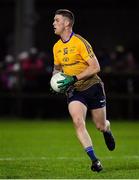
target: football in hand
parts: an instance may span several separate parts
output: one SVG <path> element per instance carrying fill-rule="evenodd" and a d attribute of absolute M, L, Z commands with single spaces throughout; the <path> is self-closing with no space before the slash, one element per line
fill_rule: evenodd
<path fill-rule="evenodd" d="M 60 93 L 60 88 L 58 87 L 59 85 L 57 82 L 61 80 L 64 80 L 65 78 L 62 74 L 64 73 L 61 72 L 59 72 L 55 74 L 51 77 L 50 84 L 51 88 L 56 92 Z"/>

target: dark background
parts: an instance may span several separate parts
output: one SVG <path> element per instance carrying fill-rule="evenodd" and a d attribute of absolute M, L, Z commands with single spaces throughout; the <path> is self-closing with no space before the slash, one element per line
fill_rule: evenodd
<path fill-rule="evenodd" d="M 52 24 L 55 10 L 62 8 L 68 9 L 74 12 L 75 16 L 74 32 L 78 33 L 88 40 L 96 53 L 101 49 L 104 49 L 108 52 L 115 50 L 117 46 L 122 46 L 126 49 L 131 50 L 134 54 L 138 62 L 139 55 L 138 51 L 139 39 L 139 28 L 138 24 L 139 14 L 139 1 L 133 0 L 129 2 L 117 0 L 95 0 L 91 1 L 69 0 L 28 0 L 33 6 L 33 12 L 31 15 L 28 7 L 30 4 L 23 6 L 25 1 L 26 0 L 0 0 L 0 23 L 1 21 L 0 30 L 0 62 L 2 62 L 7 54 L 14 54 L 16 60 L 16 55 L 21 52 L 29 49 L 32 46 L 37 48 L 40 52 L 42 51 L 48 53 L 51 61 L 53 61 L 52 54 L 52 48 L 58 37 L 55 36 L 53 32 L 53 28 Z M 14 91 L 3 92 L 2 90 L 0 97 L 1 101 L 0 108 L 1 106 L 0 115 L 3 116 L 40 117 L 45 118 L 54 116 L 54 113 L 50 111 L 55 105 L 59 104 L 64 107 L 64 110 L 55 107 L 55 115 L 58 116 L 67 115 L 66 102 L 64 97 L 52 96 L 49 92 L 47 87 L 49 86 L 49 77 L 44 90 L 47 90 L 45 91 L 34 92 L 34 88 L 28 95 L 28 92 L 24 92 L 20 86 Z M 139 117 L 137 108 L 138 104 L 138 91 L 134 96 L 134 92 L 130 90 L 130 84 L 129 80 L 132 79 L 132 83 L 138 83 L 137 79 L 139 76 L 131 74 L 121 75 L 111 73 L 109 74 L 102 74 L 102 78 L 106 85 L 106 90 L 108 94 L 108 113 L 111 118 L 131 118 L 135 119 Z M 119 86 L 120 80 L 123 86 L 122 90 L 115 92 L 115 87 Z M 24 13 L 26 13 L 26 9 L 28 9 L 26 18 L 24 18 Z M 114 86 L 111 82 L 115 82 Z M 19 1 L 22 2 L 20 5 Z"/>
<path fill-rule="evenodd" d="M 56 3 L 53 1 L 47 4 L 43 1 L 36 4 L 36 9 L 40 17 L 36 30 L 36 40 L 38 45 L 42 48 L 42 43 L 47 47 L 50 43 L 52 43 L 55 38 L 53 34 L 52 24 L 54 11 L 58 8 L 67 8 L 73 11 L 75 15 L 75 22 L 74 31 L 82 35 L 92 44 L 94 48 L 99 48 L 103 47 L 111 49 L 115 48 L 119 44 L 123 45 L 130 48 L 135 47 L 138 42 L 139 38 L 139 34 L 138 32 L 139 28 L 137 24 L 139 16 L 139 12 L 138 1 L 127 3 L 119 1 L 101 0 L 97 0 L 92 2 L 88 1 L 83 1 L 82 3 L 79 1 L 66 1 L 65 5 L 63 1 Z M 42 32 L 40 35 L 40 31 Z M 48 36 L 48 41 L 47 39 Z"/>
<path fill-rule="evenodd" d="M 54 43 L 57 39 L 54 34 L 52 24 L 55 10 L 61 8 L 65 8 L 69 9 L 74 12 L 75 16 L 75 22 L 74 31 L 80 34 L 86 38 L 92 45 L 96 50 L 103 47 L 111 49 L 115 48 L 119 44 L 123 45 L 126 47 L 135 49 L 138 44 L 139 40 L 139 28 L 138 24 L 139 12 L 139 1 L 135 0 L 129 2 L 125 2 L 118 0 L 93 0 L 93 2 L 86 0 L 87 1 L 73 0 L 58 0 L 60 1 L 54 0 L 38 0 L 34 1 L 35 15 L 34 37 L 34 45 L 41 49 L 51 51 Z M 16 18 L 15 16 L 16 6 L 16 0 L 0 0 L 0 20 L 1 24 L 0 29 L 0 42 L 1 55 L 5 54 L 9 50 L 13 47 L 14 43 L 14 38 Z"/>

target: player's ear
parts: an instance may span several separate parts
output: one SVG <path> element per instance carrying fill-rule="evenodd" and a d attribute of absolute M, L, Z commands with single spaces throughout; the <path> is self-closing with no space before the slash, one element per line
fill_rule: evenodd
<path fill-rule="evenodd" d="M 70 25 L 70 21 L 67 19 L 65 19 L 65 26 L 69 26 Z"/>

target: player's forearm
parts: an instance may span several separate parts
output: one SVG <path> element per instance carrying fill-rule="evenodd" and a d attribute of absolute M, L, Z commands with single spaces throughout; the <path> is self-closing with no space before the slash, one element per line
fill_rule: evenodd
<path fill-rule="evenodd" d="M 62 71 L 62 69 L 60 65 L 54 65 L 53 72 L 52 73 L 53 75 L 59 72 L 60 71 Z"/>
<path fill-rule="evenodd" d="M 100 71 L 100 67 L 97 67 L 92 69 L 92 67 L 88 67 L 86 70 L 81 73 L 77 75 L 76 76 L 78 80 L 85 79 L 87 79 L 92 76 L 96 74 Z"/>
<path fill-rule="evenodd" d="M 96 74 L 100 71 L 100 66 L 98 61 L 95 55 L 93 58 L 88 59 L 87 64 L 88 62 L 88 67 L 82 72 L 76 76 L 78 80 L 85 79 L 87 79 L 92 76 Z"/>

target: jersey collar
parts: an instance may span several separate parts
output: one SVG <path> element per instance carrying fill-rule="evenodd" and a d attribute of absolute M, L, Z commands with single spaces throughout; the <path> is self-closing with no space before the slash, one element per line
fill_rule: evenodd
<path fill-rule="evenodd" d="M 74 32 L 73 31 L 70 35 L 69 39 L 65 41 L 61 41 L 64 43 L 67 43 L 71 38 L 73 36 Z M 61 38 L 61 40 L 62 40 L 62 39 Z"/>

